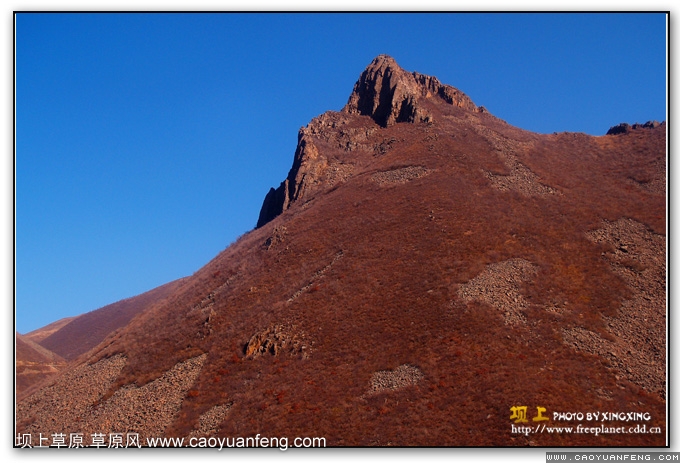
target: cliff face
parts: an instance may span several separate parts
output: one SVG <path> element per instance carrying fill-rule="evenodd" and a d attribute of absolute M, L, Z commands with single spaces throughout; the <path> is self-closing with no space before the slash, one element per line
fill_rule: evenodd
<path fill-rule="evenodd" d="M 298 135 L 298 143 L 294 158 L 293 165 L 289 172 L 288 176 L 277 189 L 271 188 L 264 200 L 256 227 L 258 228 L 267 223 L 289 208 L 292 203 L 304 197 L 306 192 L 317 187 L 327 167 L 327 160 L 320 155 L 308 130 L 302 128 Z"/>
<path fill-rule="evenodd" d="M 328 112 L 314 119 L 307 127 L 300 129 L 293 165 L 286 179 L 276 189 L 271 188 L 264 200 L 256 227 L 260 227 L 269 222 L 300 200 L 309 198 L 311 193 L 328 186 L 324 179 L 329 176 L 329 159 L 320 153 L 316 145 L 319 141 L 333 137 L 348 151 L 366 141 L 367 135 L 365 131 L 344 131 L 339 134 L 333 132 L 340 126 L 349 124 L 360 116 L 368 116 L 381 128 L 386 128 L 398 123 L 432 123 L 435 117 L 431 105 L 425 104 L 430 99 L 475 113 L 486 110 L 479 108 L 462 92 L 451 86 L 442 84 L 436 77 L 403 70 L 392 57 L 379 54 L 362 73 L 355 85 L 347 103 L 340 113 Z"/>

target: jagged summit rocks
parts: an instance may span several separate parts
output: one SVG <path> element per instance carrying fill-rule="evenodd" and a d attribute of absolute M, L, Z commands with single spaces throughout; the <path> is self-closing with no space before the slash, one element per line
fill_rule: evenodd
<path fill-rule="evenodd" d="M 487 111 L 482 107 L 477 107 L 467 95 L 452 86 L 442 84 L 437 78 L 415 72 L 409 72 L 402 69 L 392 57 L 383 54 L 376 57 L 362 73 L 355 85 L 347 103 L 340 113 L 330 111 L 314 119 L 307 127 L 300 129 L 293 165 L 287 177 L 278 188 L 271 188 L 264 200 L 256 227 L 261 227 L 285 211 L 295 202 L 321 187 L 328 175 L 329 161 L 317 150 L 318 139 L 328 137 L 324 129 L 329 128 L 333 129 L 341 125 L 351 125 L 352 118 L 358 116 L 368 116 L 381 128 L 386 128 L 398 123 L 432 123 L 435 117 L 431 109 L 423 102 L 434 100 L 474 113 Z M 347 140 L 339 140 L 342 147 L 348 150 L 365 140 L 368 134 L 361 130 L 353 132 L 349 130 L 342 133 Z"/>
<path fill-rule="evenodd" d="M 355 85 L 348 102 L 343 111 L 350 114 L 368 115 L 374 119 L 376 123 L 383 127 L 387 127 L 400 122 L 430 122 L 434 117 L 419 104 L 420 100 L 438 97 L 450 104 L 473 111 L 479 111 L 476 105 L 463 93 L 451 86 L 441 84 L 437 78 L 415 72 L 410 73 L 402 69 L 393 58 L 387 55 L 378 55 L 363 72 Z"/>
<path fill-rule="evenodd" d="M 625 122 L 612 127 L 608 130 L 607 135 L 615 135 L 628 133 L 635 130 L 642 129 L 651 129 L 656 128 L 666 123 L 661 123 L 657 121 L 649 121 L 643 124 L 637 123 L 631 125 Z"/>

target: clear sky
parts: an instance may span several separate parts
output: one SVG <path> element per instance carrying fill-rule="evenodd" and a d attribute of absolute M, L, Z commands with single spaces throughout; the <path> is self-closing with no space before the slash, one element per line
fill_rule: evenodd
<path fill-rule="evenodd" d="M 19 14 L 15 16 L 16 149 L 15 153 L 16 237 L 16 329 L 23 334 L 56 320 L 90 311 L 195 272 L 242 234 L 254 228 L 265 193 L 284 179 L 292 163 L 299 128 L 324 111 L 342 109 L 358 76 L 377 54 L 388 53 L 406 70 L 432 75 L 468 94 L 476 104 L 512 124 L 535 132 L 578 131 L 600 136 L 616 123 L 666 119 L 666 17 L 662 14 L 84 14 Z"/>

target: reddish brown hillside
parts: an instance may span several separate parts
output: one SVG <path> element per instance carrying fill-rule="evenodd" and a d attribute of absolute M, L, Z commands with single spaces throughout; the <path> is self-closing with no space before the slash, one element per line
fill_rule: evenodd
<path fill-rule="evenodd" d="M 62 319 L 61 319 L 23 335 L 24 338 L 29 339 L 35 342 L 35 343 L 39 343 L 46 338 L 62 328 L 66 325 L 78 317 L 67 317 Z"/>
<path fill-rule="evenodd" d="M 326 112 L 301 129 L 293 166 L 285 181 L 265 198 L 258 226 L 212 260 L 165 299 L 139 315 L 52 384 L 18 404 L 17 423 L 22 432 L 138 432 L 143 436 L 216 436 L 325 437 L 328 446 L 660 446 L 666 444 L 665 123 L 633 127 L 601 138 L 575 133 L 540 135 L 515 128 L 474 105 L 462 92 L 425 75 L 403 71 L 389 56 L 378 56 L 362 74 L 342 112 Z M 629 412 L 640 421 L 559 421 L 557 413 Z M 551 433 L 544 428 L 579 425 L 627 428 L 625 433 Z M 660 433 L 629 433 L 638 424 Z M 528 435 L 517 429 L 534 426 Z"/>
<path fill-rule="evenodd" d="M 15 333 L 15 357 L 16 379 L 16 393 L 18 398 L 24 397 L 29 390 L 49 378 L 53 377 L 62 369 L 66 366 L 65 360 L 59 356 L 41 346 L 25 336 Z"/>
<path fill-rule="evenodd" d="M 38 341 L 42 346 L 58 354 L 69 361 L 86 352 L 101 342 L 113 332 L 129 323 L 132 318 L 175 292 L 181 285 L 184 279 L 180 279 L 166 284 L 137 296 L 125 299 L 79 316 L 57 329 L 48 336 Z"/>

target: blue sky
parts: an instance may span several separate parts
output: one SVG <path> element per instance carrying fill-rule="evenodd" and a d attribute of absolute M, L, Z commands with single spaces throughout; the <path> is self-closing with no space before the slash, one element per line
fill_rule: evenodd
<path fill-rule="evenodd" d="M 361 72 L 378 53 L 391 54 L 404 69 L 432 75 L 468 94 L 476 104 L 514 125 L 537 132 L 578 131 L 600 136 L 616 123 L 666 119 L 666 17 L 661 14 L 93 14 L 16 14 L 16 164 L 16 329 L 23 334 L 61 318 L 87 312 L 195 272 L 240 235 L 254 228 L 265 193 L 284 179 L 292 163 L 298 129 L 325 110 L 341 110 Z"/>

